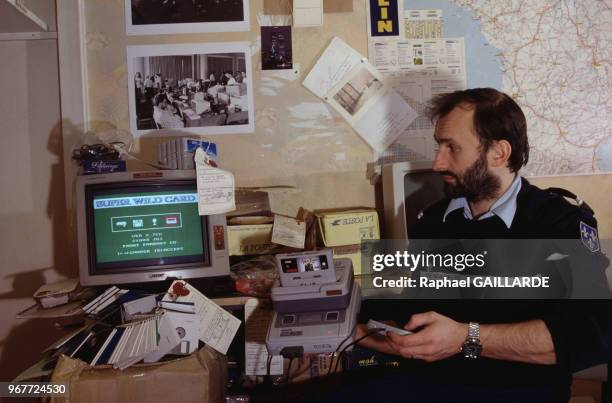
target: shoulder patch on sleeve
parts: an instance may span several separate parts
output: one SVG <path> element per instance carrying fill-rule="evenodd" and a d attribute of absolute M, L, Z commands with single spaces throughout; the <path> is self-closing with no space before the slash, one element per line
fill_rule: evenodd
<path fill-rule="evenodd" d="M 583 244 L 592 252 L 596 252 L 600 250 L 600 244 L 597 229 L 587 224 L 580 220 L 580 228 L 579 226 L 580 233 L 580 237 Z"/>
<path fill-rule="evenodd" d="M 423 217 L 424 213 L 424 210 L 421 210 L 417 215 L 417 220 L 419 220 Z"/>

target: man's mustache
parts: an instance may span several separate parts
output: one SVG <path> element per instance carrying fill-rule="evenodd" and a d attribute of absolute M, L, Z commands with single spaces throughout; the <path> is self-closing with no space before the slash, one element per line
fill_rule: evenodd
<path fill-rule="evenodd" d="M 437 173 L 441 175 L 442 176 L 450 176 L 458 180 L 459 179 L 458 175 L 450 171 L 441 171 Z"/>

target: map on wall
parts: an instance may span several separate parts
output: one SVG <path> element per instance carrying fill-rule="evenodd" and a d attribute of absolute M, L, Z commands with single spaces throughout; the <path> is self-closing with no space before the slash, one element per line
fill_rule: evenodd
<path fill-rule="evenodd" d="M 488 1 L 484 0 L 405 0 L 403 9 L 442 9 L 443 37 L 464 37 L 468 88 L 492 87 L 510 94 L 519 104 L 526 115 L 531 148 L 530 161 L 523 173 L 533 176 L 612 172 L 612 46 L 612 8 L 608 2 L 595 0 Z"/>

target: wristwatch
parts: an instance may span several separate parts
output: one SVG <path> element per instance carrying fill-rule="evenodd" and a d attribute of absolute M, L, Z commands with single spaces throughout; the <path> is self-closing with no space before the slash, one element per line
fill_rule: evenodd
<path fill-rule="evenodd" d="M 461 351 L 465 358 L 475 359 L 479 357 L 482 351 L 482 346 L 480 340 L 480 328 L 478 323 L 474 322 L 470 322 L 468 326 L 468 334 L 464 343 L 463 343 Z"/>

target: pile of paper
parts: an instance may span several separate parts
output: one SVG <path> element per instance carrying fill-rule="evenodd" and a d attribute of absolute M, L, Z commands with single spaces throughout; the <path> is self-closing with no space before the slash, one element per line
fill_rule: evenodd
<path fill-rule="evenodd" d="M 88 315 L 100 319 L 92 325 L 84 327 L 49 348 L 73 357 L 78 358 L 92 365 L 111 365 L 116 368 L 123 369 L 141 361 L 149 363 L 158 361 L 167 354 L 184 355 L 190 354 L 197 350 L 201 341 L 225 355 L 242 322 L 185 282 L 176 280 L 164 296 L 147 295 L 137 291 L 120 289 L 113 286 L 82 308 Z M 122 310 L 118 324 L 109 322 L 111 317 L 119 317 L 118 310 Z"/>

